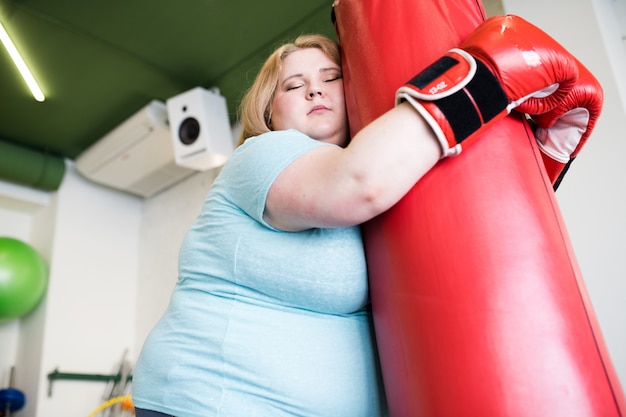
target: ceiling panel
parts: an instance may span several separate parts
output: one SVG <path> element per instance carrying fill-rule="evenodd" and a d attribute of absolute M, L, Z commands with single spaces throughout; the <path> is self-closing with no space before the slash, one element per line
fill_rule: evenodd
<path fill-rule="evenodd" d="M 165 100 L 198 85 L 207 88 L 218 87 L 227 100 L 231 119 L 235 119 L 238 102 L 262 63 L 275 46 L 302 33 L 321 33 L 335 37 L 331 19 L 332 0 L 0 0 L 0 19 L 23 55 L 48 98 L 41 104 L 33 99 L 5 50 L 0 47 L 0 141 L 55 155 L 72 159 L 153 99 Z M 503 13 L 500 0 L 485 0 L 488 15 Z"/>
<path fill-rule="evenodd" d="M 3 48 L 0 50 L 0 139 L 73 158 L 152 99 L 163 100 L 195 86 L 218 87 L 227 100 L 232 119 L 240 97 L 268 53 L 279 43 L 305 32 L 319 32 L 334 36 L 330 15 L 332 3 L 327 0 L 294 1 L 290 0 L 111 0 L 107 1 L 49 0 L 0 0 L 0 18 L 38 80 L 48 99 L 42 103 L 34 101 Z"/>

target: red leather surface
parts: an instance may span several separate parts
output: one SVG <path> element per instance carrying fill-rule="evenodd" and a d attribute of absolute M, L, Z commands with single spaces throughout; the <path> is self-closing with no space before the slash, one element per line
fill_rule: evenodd
<path fill-rule="evenodd" d="M 445 159 L 423 178 L 398 205 L 363 226 L 367 254 L 375 327 L 390 410 L 393 417 L 440 416 L 568 416 L 624 416 L 626 403 L 595 318 L 551 185 L 548 180 L 533 137 L 520 116 L 511 115 L 483 134 L 458 157 Z M 450 48 L 458 45 L 484 18 L 482 3 L 468 0 L 339 0 L 335 7 L 337 33 L 340 40 L 351 130 L 352 134 L 393 106 L 395 89 Z"/>

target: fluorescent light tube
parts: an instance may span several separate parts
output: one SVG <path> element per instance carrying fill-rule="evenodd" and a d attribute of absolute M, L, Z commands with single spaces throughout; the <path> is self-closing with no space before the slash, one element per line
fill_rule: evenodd
<path fill-rule="evenodd" d="M 43 102 L 45 99 L 44 95 L 30 71 L 10 38 L 1 22 L 0 24 L 0 40 L 3 44 L 30 90 L 34 98 L 39 102 Z"/>

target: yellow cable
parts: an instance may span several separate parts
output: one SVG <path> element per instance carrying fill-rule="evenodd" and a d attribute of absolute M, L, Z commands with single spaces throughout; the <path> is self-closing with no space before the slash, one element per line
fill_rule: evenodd
<path fill-rule="evenodd" d="M 88 417 L 92 417 L 96 416 L 99 412 L 110 406 L 115 404 L 121 402 L 128 400 L 132 400 L 132 399 L 131 395 L 123 395 L 125 396 L 121 396 L 115 397 L 105 402 L 99 406 L 93 411 L 88 415 Z"/>

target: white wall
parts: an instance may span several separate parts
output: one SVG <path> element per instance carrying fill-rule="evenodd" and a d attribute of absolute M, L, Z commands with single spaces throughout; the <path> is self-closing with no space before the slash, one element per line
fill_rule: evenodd
<path fill-rule="evenodd" d="M 31 244 L 43 257 L 47 258 L 46 253 L 40 246 L 32 242 L 31 236 L 33 228 L 33 220 L 40 212 L 53 210 L 47 208 L 51 206 L 51 198 L 48 193 L 42 192 L 0 181 L 0 237 L 12 237 Z M 20 342 L 20 334 L 21 324 L 32 319 L 32 314 L 20 320 L 0 320 L 0 388 L 7 387 L 9 383 L 11 367 L 16 366 L 19 372 L 15 375 L 14 386 L 25 381 L 25 375 L 18 363 L 18 354 Z"/>
<path fill-rule="evenodd" d="M 626 49 L 624 45 L 624 14 L 626 0 L 503 0 L 505 11 L 522 17 L 546 31 L 570 51 L 597 77 L 604 89 L 605 97 L 603 112 L 591 137 L 576 160 L 556 193 L 587 288 L 615 366 L 623 386 L 626 382 L 626 246 L 626 165 L 623 160 L 626 153 L 626 111 L 624 105 L 626 101 Z"/>
<path fill-rule="evenodd" d="M 133 348 L 132 342 L 135 331 L 135 303 L 137 284 L 139 233 L 143 200 L 94 185 L 78 175 L 70 165 L 57 196 L 54 240 L 52 248 L 50 280 L 46 302 L 45 321 L 37 410 L 37 417 L 77 416 L 86 415 L 97 406 L 105 388 L 101 383 L 66 381 L 55 381 L 51 397 L 47 395 L 47 374 L 58 367 L 59 371 L 100 374 L 111 374 L 119 363 L 124 352 Z M 91 403 L 84 401 L 68 401 L 68 398 L 91 399 Z"/>
<path fill-rule="evenodd" d="M 52 390 L 52 396 L 48 396 L 48 373 L 57 368 L 61 372 L 96 374 L 112 374 L 119 363 L 125 350 L 133 349 L 135 330 L 135 303 L 137 287 L 139 232 L 143 200 L 94 185 L 78 175 L 70 164 L 59 191 L 51 194 L 47 205 L 24 211 L 19 209 L 24 193 L 7 191 L 0 202 L 5 203 L 0 214 L 0 234 L 19 238 L 34 246 L 49 264 L 49 285 L 43 302 L 31 313 L 23 317 L 0 324 L 3 345 L 0 366 L 3 371 L 15 365 L 15 387 L 23 391 L 27 399 L 25 407 L 13 415 L 31 417 L 86 416 L 102 402 L 105 384 L 97 382 L 55 381 Z"/>

